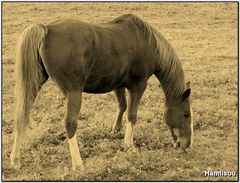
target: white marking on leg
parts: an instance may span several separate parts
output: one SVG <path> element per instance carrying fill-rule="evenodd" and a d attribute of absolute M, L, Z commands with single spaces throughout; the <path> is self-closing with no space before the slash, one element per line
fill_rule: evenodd
<path fill-rule="evenodd" d="M 119 131 L 121 127 L 122 114 L 124 113 L 121 113 L 121 110 L 117 109 L 117 115 L 112 128 L 112 132 L 114 133 L 115 131 Z"/>
<path fill-rule="evenodd" d="M 193 127 L 193 114 L 192 107 L 190 106 L 191 120 L 191 141 L 190 145 L 194 144 L 193 143 L 194 134 Z"/>
<path fill-rule="evenodd" d="M 20 163 L 20 147 L 22 143 L 22 138 L 19 137 L 18 132 L 15 132 L 14 138 L 14 142 L 12 151 L 10 156 L 11 166 L 17 169 L 20 168 L 21 164 Z"/>
<path fill-rule="evenodd" d="M 70 139 L 68 139 L 70 150 L 72 161 L 72 166 L 73 170 L 77 170 L 75 169 L 79 167 L 82 171 L 83 169 L 83 164 L 80 154 L 77 141 L 76 136 L 76 132 L 75 135 Z"/>
<path fill-rule="evenodd" d="M 129 121 L 126 125 L 126 130 L 125 134 L 124 143 L 126 146 L 128 148 L 132 146 L 133 146 L 133 139 L 134 129 L 134 125 L 130 122 Z"/>

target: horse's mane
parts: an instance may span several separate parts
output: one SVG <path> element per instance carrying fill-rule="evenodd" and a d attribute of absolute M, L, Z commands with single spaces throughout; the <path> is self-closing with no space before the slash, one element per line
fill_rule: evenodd
<path fill-rule="evenodd" d="M 160 78 L 162 87 L 166 97 L 167 103 L 172 101 L 170 100 L 175 99 L 181 95 L 185 89 L 185 85 L 184 74 L 181 62 L 180 62 L 178 57 L 174 50 L 168 41 L 155 29 L 150 25 L 142 20 L 138 17 L 134 15 L 133 14 L 135 24 L 137 25 L 139 29 L 143 31 L 144 37 L 148 39 L 148 42 L 157 46 L 156 47 L 154 53 L 158 63 L 161 77 Z"/>

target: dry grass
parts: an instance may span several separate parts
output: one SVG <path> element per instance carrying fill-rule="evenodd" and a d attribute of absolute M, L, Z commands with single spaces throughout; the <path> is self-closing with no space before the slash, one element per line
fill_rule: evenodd
<path fill-rule="evenodd" d="M 238 64 L 237 47 L 237 3 L 3 3 L 2 30 L 3 35 L 2 48 L 2 174 L 3 180 L 237 180 L 237 177 L 203 177 L 204 170 L 216 170 L 238 171 L 238 160 L 237 151 L 238 138 L 237 131 L 238 121 L 237 116 L 238 112 L 237 90 L 238 86 L 237 73 Z M 154 77 L 149 80 L 148 86 L 141 102 L 135 137 L 135 143 L 138 148 L 138 152 L 124 153 L 120 151 L 124 130 L 119 136 L 110 136 L 109 130 L 114 120 L 116 109 L 116 104 L 113 92 L 102 95 L 96 95 L 84 94 L 82 108 L 78 128 L 78 138 L 80 150 L 86 167 L 86 172 L 82 174 L 72 174 L 70 170 L 70 155 L 67 142 L 64 137 L 65 132 L 62 121 L 66 108 L 62 105 L 63 99 L 59 89 L 49 80 L 44 87 L 33 108 L 31 115 L 31 123 L 32 129 L 28 129 L 26 143 L 22 152 L 22 169 L 18 171 L 13 170 L 9 168 L 9 158 L 13 140 L 13 109 L 14 105 L 13 90 L 15 82 L 13 78 L 14 58 L 14 51 L 17 37 L 22 30 L 34 22 L 47 23 L 56 19 L 70 17 L 93 23 L 98 22 L 105 22 L 125 13 L 134 13 L 151 24 L 163 34 L 173 45 L 182 61 L 187 79 L 191 81 L 194 116 L 195 142 L 192 150 L 187 153 L 182 153 L 172 147 L 170 138 L 162 118 L 164 107 L 164 99 L 162 91 L 158 87 L 158 82 Z"/>

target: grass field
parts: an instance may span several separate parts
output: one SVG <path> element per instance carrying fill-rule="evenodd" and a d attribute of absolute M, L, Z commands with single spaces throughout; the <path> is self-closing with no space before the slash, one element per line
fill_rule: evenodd
<path fill-rule="evenodd" d="M 4 2 L 2 11 L 2 180 L 162 180 L 238 180 L 238 81 L 237 77 L 238 69 L 238 30 L 237 3 L 14 3 Z M 139 151 L 126 153 L 120 151 L 124 133 L 124 128 L 120 135 L 110 135 L 109 131 L 113 123 L 117 107 L 114 94 L 110 93 L 99 95 L 83 94 L 83 101 L 80 120 L 78 122 L 78 139 L 80 151 L 87 171 L 81 174 L 72 174 L 71 169 L 71 162 L 68 144 L 65 135 L 63 120 L 66 109 L 61 92 L 51 80 L 46 83 L 36 101 L 31 113 L 30 128 L 28 129 L 26 142 L 22 151 L 22 169 L 14 170 L 9 167 L 9 159 L 13 141 L 13 114 L 14 102 L 13 91 L 15 83 L 14 78 L 14 52 L 16 41 L 20 33 L 28 26 L 35 22 L 46 23 L 62 18 L 73 18 L 92 23 L 106 22 L 126 13 L 133 13 L 149 23 L 162 33 L 169 41 L 176 50 L 183 64 L 186 79 L 191 81 L 194 118 L 195 137 L 193 147 L 189 152 L 183 153 L 179 150 L 173 148 L 166 126 L 163 121 L 164 101 L 163 91 L 158 88 L 157 78 L 151 77 L 147 88 L 140 104 L 138 119 L 134 142 Z M 219 171 L 236 171 L 237 177 L 204 177 L 204 170 Z"/>

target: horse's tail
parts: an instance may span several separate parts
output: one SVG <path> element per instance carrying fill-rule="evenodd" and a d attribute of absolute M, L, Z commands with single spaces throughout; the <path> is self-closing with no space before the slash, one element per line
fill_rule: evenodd
<path fill-rule="evenodd" d="M 38 92 L 42 85 L 44 80 L 43 72 L 45 69 L 41 60 L 39 53 L 39 49 L 42 42 L 47 34 L 47 28 L 43 25 L 35 24 L 27 28 L 26 28 L 20 36 L 17 44 L 16 55 L 16 66 L 15 71 L 16 77 L 15 98 L 16 96 L 15 121 L 15 129 L 18 132 L 24 131 L 24 130 L 27 125 L 29 121 L 29 115 L 30 109 Z"/>

